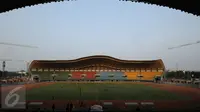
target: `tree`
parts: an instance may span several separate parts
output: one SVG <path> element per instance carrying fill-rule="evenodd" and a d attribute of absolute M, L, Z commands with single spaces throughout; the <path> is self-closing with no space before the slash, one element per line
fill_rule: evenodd
<path fill-rule="evenodd" d="M 20 76 L 27 76 L 27 72 L 24 70 L 20 70 L 20 71 L 16 73 L 20 74 Z"/>

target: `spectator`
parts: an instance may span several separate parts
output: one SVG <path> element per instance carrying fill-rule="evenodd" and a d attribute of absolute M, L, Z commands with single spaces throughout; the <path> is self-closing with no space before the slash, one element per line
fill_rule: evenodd
<path fill-rule="evenodd" d="M 73 103 L 71 103 L 70 106 L 70 112 L 72 112 L 73 107 Z"/>
<path fill-rule="evenodd" d="M 66 112 L 69 112 L 70 105 L 71 104 L 67 103 L 66 110 Z"/>
<path fill-rule="evenodd" d="M 53 112 L 55 111 L 55 104 L 53 104 L 52 107 Z"/>

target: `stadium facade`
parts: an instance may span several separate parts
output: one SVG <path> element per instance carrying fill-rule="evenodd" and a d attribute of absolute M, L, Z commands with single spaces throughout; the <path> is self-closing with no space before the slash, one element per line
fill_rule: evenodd
<path fill-rule="evenodd" d="M 32 75 L 40 80 L 145 80 L 149 81 L 153 80 L 155 76 L 160 76 L 164 73 L 165 69 L 164 63 L 161 59 L 155 60 L 123 60 L 115 58 L 108 56 L 100 55 L 96 55 L 94 56 L 90 56 L 72 60 L 36 60 L 32 61 L 29 67 L 29 70 Z"/>

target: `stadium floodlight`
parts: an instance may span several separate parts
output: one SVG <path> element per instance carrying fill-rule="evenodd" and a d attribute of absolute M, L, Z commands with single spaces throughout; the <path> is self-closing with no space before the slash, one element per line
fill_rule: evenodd
<path fill-rule="evenodd" d="M 4 42 L 0 42 L 1 45 L 5 45 L 14 46 L 20 47 L 33 48 L 39 48 L 37 46 L 33 46 L 27 45 L 17 44 Z"/>

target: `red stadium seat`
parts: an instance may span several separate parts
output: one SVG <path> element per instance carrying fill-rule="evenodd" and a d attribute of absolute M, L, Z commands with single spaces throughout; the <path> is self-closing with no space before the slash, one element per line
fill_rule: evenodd
<path fill-rule="evenodd" d="M 95 76 L 96 72 L 87 72 L 83 73 L 86 74 L 85 79 L 90 80 L 94 80 L 95 78 Z"/>
<path fill-rule="evenodd" d="M 82 74 L 84 74 L 84 72 L 72 72 L 72 77 L 70 78 L 75 79 L 82 79 Z"/>

